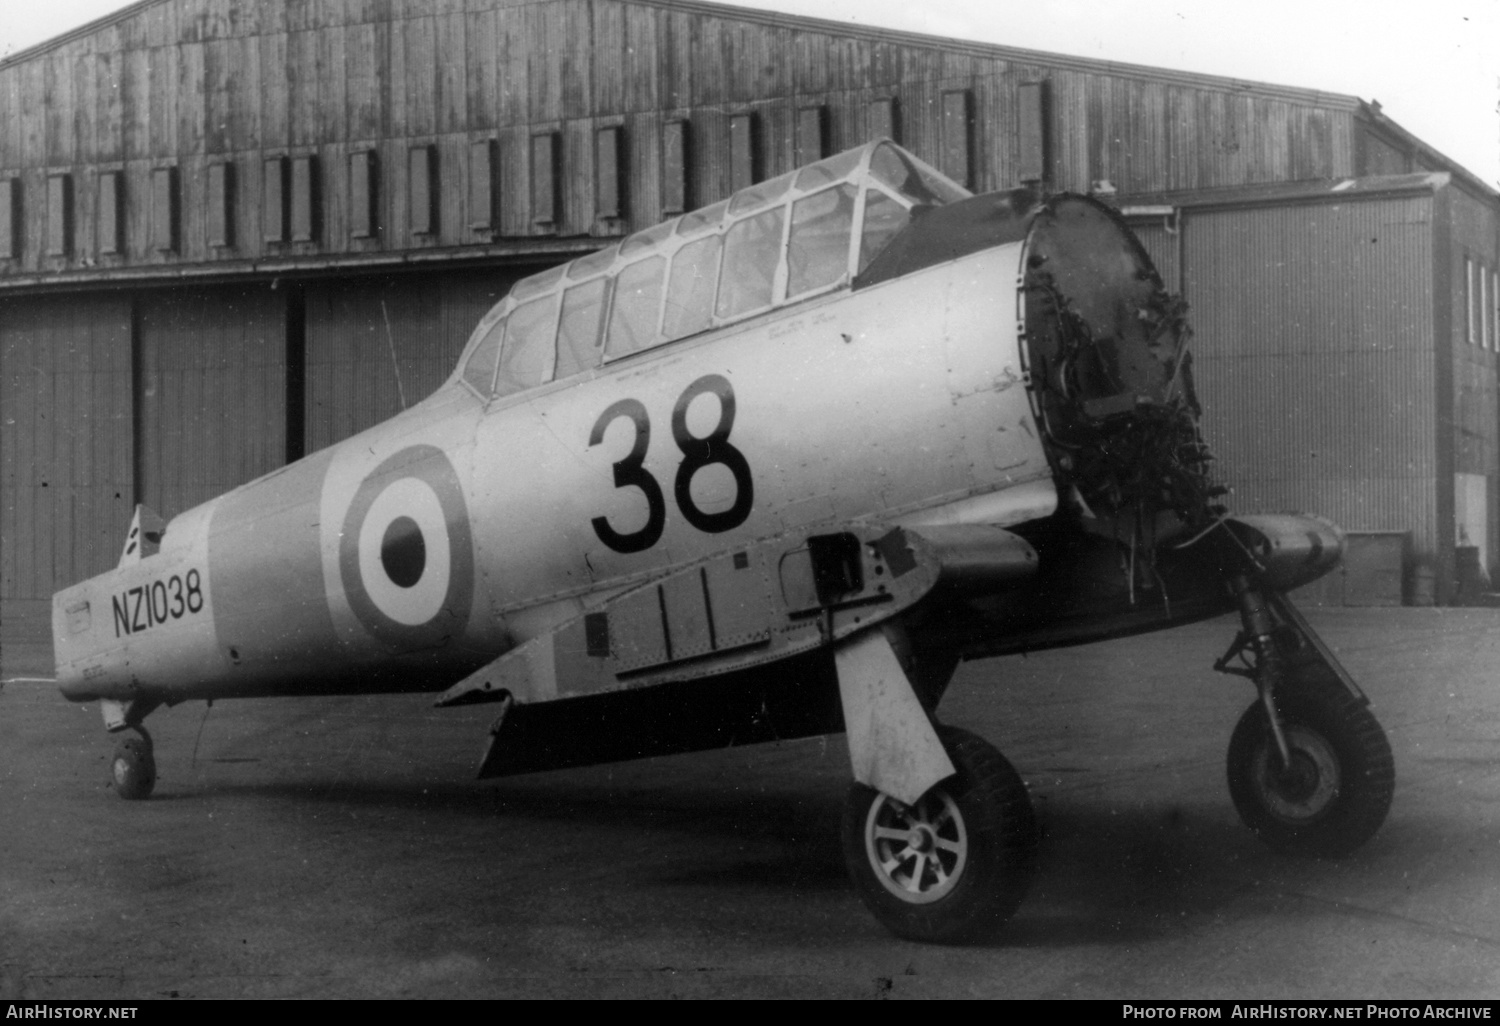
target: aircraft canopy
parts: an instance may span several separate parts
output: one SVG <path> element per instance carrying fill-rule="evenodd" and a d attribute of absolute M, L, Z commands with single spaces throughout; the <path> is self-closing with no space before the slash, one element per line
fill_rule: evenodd
<path fill-rule="evenodd" d="M 910 220 L 913 207 L 941 205 L 970 197 L 970 193 L 892 142 L 880 140 L 743 189 L 727 199 L 637 233 L 602 250 L 520 281 L 480 322 L 466 348 L 458 377 L 483 397 L 506 395 L 576 374 L 644 350 L 846 287 Z"/>

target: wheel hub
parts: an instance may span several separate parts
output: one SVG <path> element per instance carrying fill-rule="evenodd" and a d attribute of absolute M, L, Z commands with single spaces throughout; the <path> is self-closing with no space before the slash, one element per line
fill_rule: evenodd
<path fill-rule="evenodd" d="M 908 806 L 882 794 L 870 807 L 864 830 L 866 854 L 876 877 L 887 891 L 907 903 L 924 904 L 939 900 L 951 892 L 961 878 L 968 859 L 968 832 L 958 806 L 940 786 L 927 793 L 914 805 Z"/>
<path fill-rule="evenodd" d="M 1317 790 L 1319 782 L 1319 773 L 1317 765 L 1303 750 L 1292 750 L 1290 765 L 1275 774 L 1272 783 L 1279 795 L 1287 802 L 1298 803 L 1307 801 Z"/>
<path fill-rule="evenodd" d="M 1286 734 L 1291 760 L 1290 765 L 1283 767 L 1275 746 L 1268 741 L 1259 754 L 1256 776 L 1261 801 L 1271 813 L 1289 824 L 1298 825 L 1320 820 L 1334 806 L 1342 785 L 1339 761 L 1329 742 L 1319 733 L 1303 725 L 1293 725 Z"/>

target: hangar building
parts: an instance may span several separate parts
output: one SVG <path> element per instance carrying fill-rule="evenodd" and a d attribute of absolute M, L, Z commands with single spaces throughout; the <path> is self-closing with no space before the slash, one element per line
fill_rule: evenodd
<path fill-rule="evenodd" d="M 751 183 L 875 137 L 890 136 L 978 192 L 1030 183 L 1114 197 L 1193 308 L 1206 431 L 1238 493 L 1236 506 L 1317 509 L 1358 532 L 1403 532 L 1408 597 L 1449 602 L 1458 545 L 1492 560 L 1500 549 L 1496 385 L 1500 204 L 1494 191 L 1355 97 L 756 12 L 692 0 L 147 0 L 0 62 L 0 620 L 43 625 L 52 591 L 115 565 L 134 502 L 169 516 L 394 414 L 444 378 L 477 320 L 514 280 Z"/>

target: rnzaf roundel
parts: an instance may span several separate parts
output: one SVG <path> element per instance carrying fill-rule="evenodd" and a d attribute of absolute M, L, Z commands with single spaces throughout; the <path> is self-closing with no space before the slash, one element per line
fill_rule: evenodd
<path fill-rule="evenodd" d="M 405 448 L 382 462 L 362 481 L 346 514 L 340 539 L 339 560 L 341 580 L 352 611 L 372 635 L 402 651 L 438 647 L 460 633 L 468 619 L 472 601 L 474 573 L 473 548 L 467 508 L 458 476 L 445 453 L 429 444 Z"/>

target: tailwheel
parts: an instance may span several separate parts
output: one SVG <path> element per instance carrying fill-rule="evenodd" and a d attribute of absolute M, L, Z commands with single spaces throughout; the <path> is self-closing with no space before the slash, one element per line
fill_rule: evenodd
<path fill-rule="evenodd" d="M 1261 703 L 1253 703 L 1243 714 L 1232 735 L 1227 758 L 1230 795 L 1241 818 L 1270 848 L 1286 854 L 1335 857 L 1353 852 L 1376 832 L 1389 812 L 1394 790 L 1394 761 L 1385 733 L 1370 711 L 1335 680 L 1318 672 L 1304 673 L 1277 690 L 1275 699 L 1291 759 L 1285 766 Z"/>
<path fill-rule="evenodd" d="M 911 806 L 862 784 L 851 785 L 842 826 L 847 870 L 866 905 L 880 922 L 899 937 L 926 942 L 953 943 L 981 940 L 995 933 L 1016 911 L 1030 882 L 1037 839 L 1034 811 L 1022 780 L 1006 759 L 983 739 L 960 729 L 939 727 L 940 736 L 957 772 L 929 790 Z"/>
<path fill-rule="evenodd" d="M 152 744 L 149 736 L 141 728 L 137 727 L 142 737 L 125 739 L 117 748 L 112 759 L 112 776 L 115 789 L 121 798 L 129 800 L 139 800 L 149 797 L 156 781 L 156 771 Z"/>

